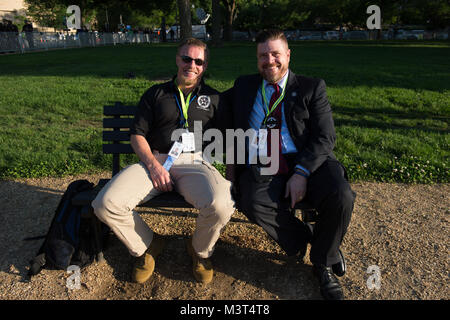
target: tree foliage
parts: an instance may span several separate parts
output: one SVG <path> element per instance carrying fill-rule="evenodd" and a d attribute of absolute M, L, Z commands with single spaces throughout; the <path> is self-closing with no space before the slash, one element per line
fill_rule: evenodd
<path fill-rule="evenodd" d="M 121 16 L 124 23 L 137 27 L 155 28 L 160 26 L 163 19 L 167 25 L 179 24 L 181 20 L 185 23 L 188 15 L 182 17 L 179 12 L 180 3 L 190 2 L 191 24 L 201 23 L 196 15 L 195 9 L 202 8 L 211 15 L 214 2 L 216 17 L 212 17 L 207 23 L 207 27 L 211 28 L 214 20 L 216 23 L 216 35 L 218 30 L 217 25 L 223 26 L 223 33 L 226 38 L 230 38 L 232 30 L 257 30 L 270 27 L 277 27 L 285 30 L 325 24 L 355 26 L 364 27 L 368 16 L 366 10 L 369 5 L 376 4 L 381 8 L 382 21 L 383 25 L 395 25 L 405 24 L 420 25 L 430 28 L 444 28 L 450 26 L 450 3 L 446 0 L 379 0 L 375 3 L 370 0 L 225 0 L 168 0 L 164 1 L 150 0 L 78 0 L 77 2 L 81 9 L 83 23 L 93 24 L 98 30 L 105 29 L 107 20 L 112 31 L 116 29 Z M 28 15 L 41 25 L 53 27 L 61 27 L 66 8 L 74 2 L 71 0 L 25 0 L 28 10 Z"/>
<path fill-rule="evenodd" d="M 40 25 L 48 27 L 58 28 L 62 28 L 64 19 L 66 13 L 67 6 L 60 1 L 56 0 L 43 1 L 35 0 L 25 0 L 25 5 L 27 8 L 27 12 L 28 16 L 32 17 L 34 21 Z"/>
<path fill-rule="evenodd" d="M 367 7 L 376 3 L 381 9 L 382 21 L 384 25 L 394 25 L 398 24 L 413 25 L 421 25 L 431 28 L 442 28 L 450 26 L 450 3 L 446 0 L 397 0 L 393 1 L 385 0 L 372 1 L 368 0 L 342 0 L 338 1 L 332 0 L 250 0 L 246 1 L 236 1 L 236 7 L 237 15 L 234 22 L 233 27 L 242 30 L 257 30 L 262 28 L 277 27 L 286 30 L 328 24 L 365 28 L 368 15 L 366 11 Z"/>

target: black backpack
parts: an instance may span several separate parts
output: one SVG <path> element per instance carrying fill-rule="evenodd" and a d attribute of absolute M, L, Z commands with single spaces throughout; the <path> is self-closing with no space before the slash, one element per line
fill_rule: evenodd
<path fill-rule="evenodd" d="M 30 263 L 30 268 L 28 273 L 30 276 L 38 274 L 44 266 L 55 269 L 66 270 L 69 265 L 76 265 L 82 268 L 93 262 L 100 249 L 96 244 L 94 229 L 98 220 L 94 214 L 89 214 L 90 205 L 76 206 L 72 204 L 73 197 L 79 193 L 93 190 L 94 185 L 86 180 L 78 180 L 71 183 L 63 195 L 57 208 L 48 232 L 43 243 L 36 256 Z M 30 238 L 24 240 L 33 240 L 42 237 Z"/>

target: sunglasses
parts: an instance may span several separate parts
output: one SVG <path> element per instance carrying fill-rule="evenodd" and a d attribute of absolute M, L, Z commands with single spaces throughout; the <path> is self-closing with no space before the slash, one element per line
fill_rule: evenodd
<path fill-rule="evenodd" d="M 190 64 L 193 60 L 197 66 L 202 66 L 205 62 L 204 60 L 200 59 L 197 58 L 197 59 L 192 58 L 188 56 L 182 55 L 184 56 L 180 56 L 183 62 L 186 63 Z"/>

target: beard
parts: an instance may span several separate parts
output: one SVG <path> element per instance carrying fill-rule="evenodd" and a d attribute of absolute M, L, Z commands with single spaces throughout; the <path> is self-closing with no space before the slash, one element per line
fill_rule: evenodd
<path fill-rule="evenodd" d="M 261 75 L 267 82 L 271 83 L 275 83 L 280 81 L 285 74 L 288 68 L 280 64 L 264 64 L 260 70 L 259 70 Z M 272 67 L 276 67 L 276 69 L 271 69 Z"/>
<path fill-rule="evenodd" d="M 192 86 L 198 83 L 201 77 L 201 74 L 193 77 L 185 76 L 183 72 L 182 72 L 177 75 L 178 80 L 178 84 L 184 86 Z"/>

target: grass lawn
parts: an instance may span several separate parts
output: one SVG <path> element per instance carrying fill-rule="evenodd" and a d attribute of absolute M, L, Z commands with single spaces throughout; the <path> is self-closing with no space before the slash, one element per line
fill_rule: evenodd
<path fill-rule="evenodd" d="M 319 42 L 291 42 L 291 69 L 296 73 L 325 79 L 334 115 L 338 139 L 335 151 L 338 158 L 347 168 L 351 180 L 413 182 L 421 183 L 448 182 L 450 97 L 450 42 Z M 126 104 L 136 104 L 145 90 L 157 82 L 170 78 L 176 73 L 174 44 L 146 45 L 67 49 L 14 55 L 0 55 L 0 178 L 50 176 L 109 170 L 111 157 L 101 153 L 102 109 L 103 105 L 121 101 Z M 221 48 L 211 48 L 211 56 L 206 82 L 221 91 L 230 88 L 238 75 L 256 72 L 255 46 L 251 43 L 230 43 Z M 132 71 L 137 77 L 130 80 L 124 76 Z M 135 161 L 130 155 L 125 161 Z"/>

